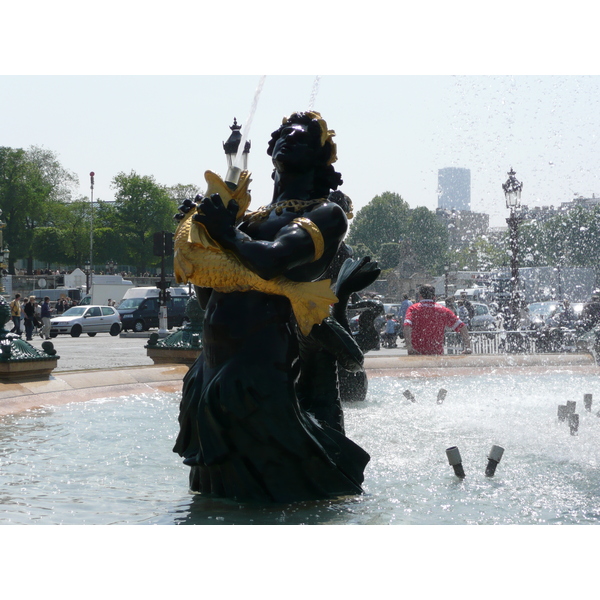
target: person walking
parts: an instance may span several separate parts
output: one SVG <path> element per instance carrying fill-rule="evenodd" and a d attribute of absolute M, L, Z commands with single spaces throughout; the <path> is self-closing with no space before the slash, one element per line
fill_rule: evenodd
<path fill-rule="evenodd" d="M 43 326 L 40 333 L 40 337 L 46 339 L 50 339 L 51 322 L 50 320 L 51 316 L 51 312 L 49 302 L 49 297 L 44 297 L 44 300 L 41 306 L 41 315 Z"/>
<path fill-rule="evenodd" d="M 462 338 L 464 349 L 462 354 L 471 354 L 471 344 L 468 329 L 463 321 L 449 309 L 435 302 L 435 288 L 431 285 L 422 285 L 419 289 L 419 301 L 408 308 L 404 322 L 404 332 L 406 347 L 409 355 L 442 355 L 444 351 L 444 337 L 446 328 L 459 333 Z"/>
<path fill-rule="evenodd" d="M 22 335 L 21 326 L 21 318 L 22 312 L 21 307 L 20 294 L 16 292 L 14 300 L 10 304 L 11 316 L 14 326 L 12 332 L 20 336 Z"/>
<path fill-rule="evenodd" d="M 33 337 L 33 332 L 35 325 L 35 296 L 31 296 L 26 299 L 23 308 L 24 318 L 24 322 L 26 337 L 26 341 L 31 341 Z"/>

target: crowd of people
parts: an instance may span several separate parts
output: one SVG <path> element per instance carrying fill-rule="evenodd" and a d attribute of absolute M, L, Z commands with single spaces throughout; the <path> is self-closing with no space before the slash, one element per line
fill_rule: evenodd
<path fill-rule="evenodd" d="M 383 311 L 372 324 L 379 336 L 380 344 L 374 349 L 398 347 L 402 339 L 409 353 L 432 354 L 443 353 L 444 333 L 451 331 L 461 334 L 464 351 L 470 350 L 470 343 L 466 337 L 471 329 L 475 311 L 473 304 L 464 293 L 459 297 L 448 297 L 441 303 L 436 302 L 435 291 L 432 286 L 420 286 L 415 304 L 409 299 L 408 294 L 404 294 L 400 307 L 394 306 L 386 315 Z M 598 335 L 600 339 L 600 290 L 595 290 L 588 301 L 578 308 L 566 299 L 558 302 L 554 313 L 542 322 L 544 330 L 558 329 L 576 331 L 580 334 L 598 329 Z M 500 307 L 493 303 L 489 306 L 490 314 L 495 318 L 495 330 L 508 329 L 514 320 L 510 306 Z M 529 312 L 528 306 L 523 300 L 519 305 L 519 311 L 516 328 L 522 330 L 534 330 L 534 315 Z M 417 329 L 423 329 L 426 340 L 413 343 L 415 322 Z M 435 305 L 435 310 L 424 309 L 423 306 L 432 307 Z M 421 305 L 411 311 L 410 306 Z M 412 339 L 407 339 L 407 324 L 408 332 Z M 360 320 L 355 319 L 356 327 Z M 414 321 L 415 314 L 420 316 Z M 438 326 L 443 321 L 444 327 Z M 427 316 L 422 320 L 421 315 Z"/>
<path fill-rule="evenodd" d="M 51 321 L 52 314 L 49 297 L 45 297 L 41 303 L 38 303 L 35 296 L 30 296 L 21 301 L 21 294 L 16 293 L 14 298 L 10 303 L 11 319 L 13 323 L 12 333 L 21 337 L 24 329 L 27 341 L 31 341 L 34 334 L 38 335 L 43 339 L 50 339 Z"/>

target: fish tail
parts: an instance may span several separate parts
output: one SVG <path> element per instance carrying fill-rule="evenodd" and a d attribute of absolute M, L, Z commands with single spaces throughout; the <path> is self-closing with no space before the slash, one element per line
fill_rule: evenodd
<path fill-rule="evenodd" d="M 297 283 L 285 295 L 290 300 L 295 317 L 302 334 L 306 336 L 310 333 L 313 325 L 321 323 L 324 319 L 330 315 L 330 306 L 338 301 L 336 296 L 330 287 L 331 281 L 327 279 L 314 282 Z"/>

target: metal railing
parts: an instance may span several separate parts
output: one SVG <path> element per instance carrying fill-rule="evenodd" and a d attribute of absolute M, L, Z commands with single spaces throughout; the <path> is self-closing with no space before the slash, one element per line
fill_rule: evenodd
<path fill-rule="evenodd" d="M 573 352 L 578 349 L 577 339 L 575 330 L 560 329 L 543 332 L 531 331 L 470 331 L 471 346 L 473 354 L 492 354 L 515 353 L 531 354 L 542 353 Z M 445 350 L 447 354 L 460 354 L 463 350 L 462 339 L 459 333 L 445 333 Z"/>

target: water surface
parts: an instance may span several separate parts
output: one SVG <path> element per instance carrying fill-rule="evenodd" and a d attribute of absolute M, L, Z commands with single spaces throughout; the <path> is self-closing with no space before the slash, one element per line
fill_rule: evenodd
<path fill-rule="evenodd" d="M 327 501 L 281 505 L 244 504 L 189 494 L 187 487 L 188 469 L 171 450 L 177 434 L 178 394 L 162 394 L 93 401 L 40 409 L 0 419 L 0 524 L 595 524 L 600 522 L 600 417 L 600 384 L 594 376 L 556 374 L 541 376 L 491 376 L 438 379 L 372 378 L 367 401 L 344 406 L 347 434 L 372 455 L 365 473 L 364 495 Z M 575 399 L 580 421 L 578 434 L 572 436 L 567 425 L 557 421 L 557 405 Z M 451 446 L 459 446 L 467 478 L 458 480 L 448 462 L 444 451 Z M 493 479 L 485 476 L 487 454 L 494 443 L 506 449 Z M 589 413 L 583 408 L 583 393 L 592 393 L 596 404 Z M 435 403 L 441 387 L 449 391 L 442 405 Z M 413 404 L 402 393 L 409 389 L 417 400 Z"/>

